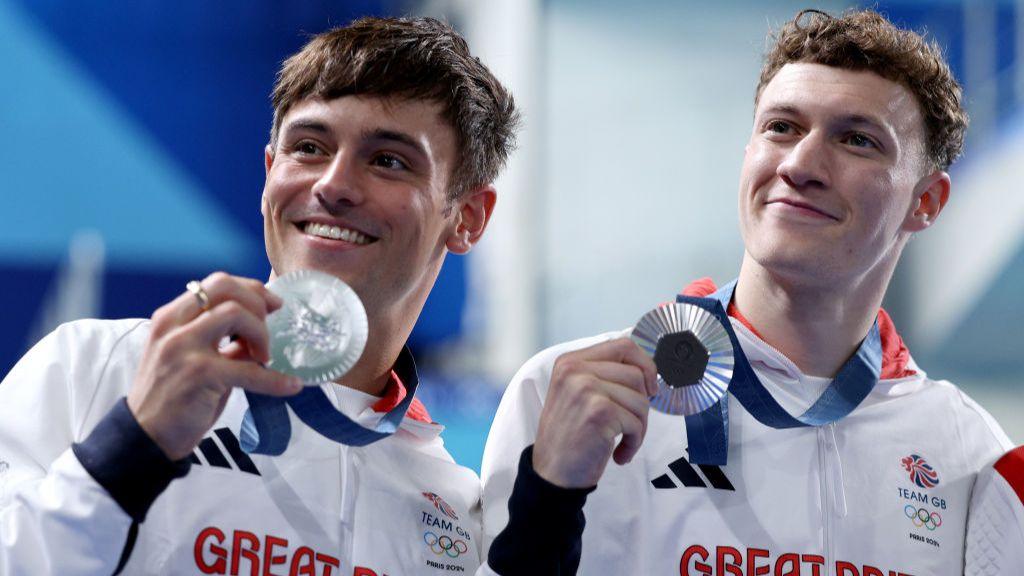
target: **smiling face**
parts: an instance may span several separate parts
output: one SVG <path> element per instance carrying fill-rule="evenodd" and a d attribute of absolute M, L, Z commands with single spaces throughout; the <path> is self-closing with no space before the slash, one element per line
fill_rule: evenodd
<path fill-rule="evenodd" d="M 741 228 L 748 258 L 774 274 L 805 285 L 831 285 L 856 284 L 865 276 L 879 272 L 887 280 L 909 235 L 931 224 L 948 197 L 949 176 L 930 167 L 924 153 L 924 126 L 918 104 L 907 88 L 868 71 L 853 71 L 816 64 L 792 63 L 783 66 L 760 94 L 741 174 L 739 206 Z"/>
<path fill-rule="evenodd" d="M 445 197 L 458 152 L 454 132 L 440 115 L 440 106 L 430 101 L 347 96 L 332 100 L 306 99 L 291 108 L 283 119 L 275 149 L 266 149 L 266 181 L 262 203 L 267 253 L 275 276 L 299 269 L 314 269 L 331 274 L 351 285 L 363 301 L 371 321 L 371 331 L 384 320 L 386 328 L 412 326 L 434 282 L 447 251 L 465 252 L 477 238 L 471 234 L 475 222 L 466 222 L 479 212 L 479 192 L 448 205 Z M 488 188 L 491 197 L 483 223 L 476 222 L 479 233 L 493 204 L 493 190 Z M 403 342 L 407 333 L 394 336 Z"/>

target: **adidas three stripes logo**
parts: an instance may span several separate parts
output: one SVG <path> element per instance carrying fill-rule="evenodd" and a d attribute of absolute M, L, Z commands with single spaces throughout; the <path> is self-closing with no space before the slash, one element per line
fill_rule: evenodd
<path fill-rule="evenodd" d="M 204 464 L 203 460 L 210 466 L 230 469 L 235 468 L 243 472 L 260 476 L 260 473 L 251 459 L 241 448 L 237 438 L 227 426 L 214 430 L 213 436 L 208 436 L 201 441 L 190 457 L 193 464 L 198 465 Z M 202 456 L 202 460 L 197 456 L 198 451 Z"/>
<path fill-rule="evenodd" d="M 651 484 L 657 489 L 673 489 L 679 487 L 673 477 L 686 487 L 697 487 L 706 488 L 710 482 L 712 488 L 722 490 L 735 491 L 735 489 L 720 467 L 712 465 L 697 465 L 700 475 L 684 456 L 672 462 L 668 466 L 670 473 L 663 474 L 652 480 Z"/>

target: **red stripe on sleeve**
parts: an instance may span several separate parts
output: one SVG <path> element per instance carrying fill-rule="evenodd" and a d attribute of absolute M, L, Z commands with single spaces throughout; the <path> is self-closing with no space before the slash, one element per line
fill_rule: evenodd
<path fill-rule="evenodd" d="M 999 459 L 994 466 L 995 470 L 999 473 L 1014 490 L 1023 505 L 1024 503 L 1024 446 L 1020 446 L 1012 450 Z"/>

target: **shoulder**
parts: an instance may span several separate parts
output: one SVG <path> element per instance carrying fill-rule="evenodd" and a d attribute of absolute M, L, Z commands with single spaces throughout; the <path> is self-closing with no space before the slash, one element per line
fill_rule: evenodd
<path fill-rule="evenodd" d="M 1014 446 L 1004 431 L 991 414 L 960 388 L 954 384 L 945 380 L 938 381 L 927 379 L 925 383 L 941 394 L 947 399 L 955 417 L 955 421 L 961 428 L 961 432 L 967 435 L 976 436 L 977 441 L 982 441 L 1002 453 Z"/>
<path fill-rule="evenodd" d="M 912 389 L 909 393 L 903 394 L 910 410 L 903 415 L 912 416 L 917 421 L 942 422 L 942 427 L 936 430 L 947 438 L 949 450 L 959 454 L 967 473 L 974 474 L 1014 446 L 1001 427 L 987 411 L 959 387 L 946 380 L 934 380 L 922 375 L 918 381 L 909 381 L 905 384 Z"/>
<path fill-rule="evenodd" d="M 509 391 L 524 386 L 536 388 L 542 392 L 546 392 L 552 369 L 557 359 L 564 354 L 585 348 L 614 339 L 629 336 L 631 329 L 623 329 L 561 343 L 542 350 L 525 362 L 515 375 L 509 385 Z"/>
<path fill-rule="evenodd" d="M 130 344 L 140 341 L 144 343 L 149 334 L 150 324 L 149 319 L 130 318 L 114 320 L 84 319 L 65 323 L 59 326 L 39 343 L 43 344 L 49 340 L 55 341 L 64 347 L 64 352 L 73 353 L 78 351 L 93 352 L 109 351 L 121 344 Z"/>
<path fill-rule="evenodd" d="M 144 346 L 149 333 L 148 320 L 128 319 L 124 320 L 81 320 L 63 324 L 39 341 L 11 370 L 1 384 L 4 402 L 13 407 L 30 405 L 37 402 L 45 402 L 49 410 L 57 410 L 58 405 L 66 406 L 71 417 L 80 424 L 99 411 L 105 411 L 106 407 L 126 392 L 134 376 L 141 350 Z"/>

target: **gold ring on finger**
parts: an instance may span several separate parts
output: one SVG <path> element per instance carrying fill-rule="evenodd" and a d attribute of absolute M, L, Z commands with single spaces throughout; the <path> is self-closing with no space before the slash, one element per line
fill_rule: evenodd
<path fill-rule="evenodd" d="M 196 299 L 202 311 L 210 311 L 210 300 L 208 294 L 202 286 L 199 281 L 193 280 L 187 283 L 186 286 L 187 291 L 191 293 Z"/>

